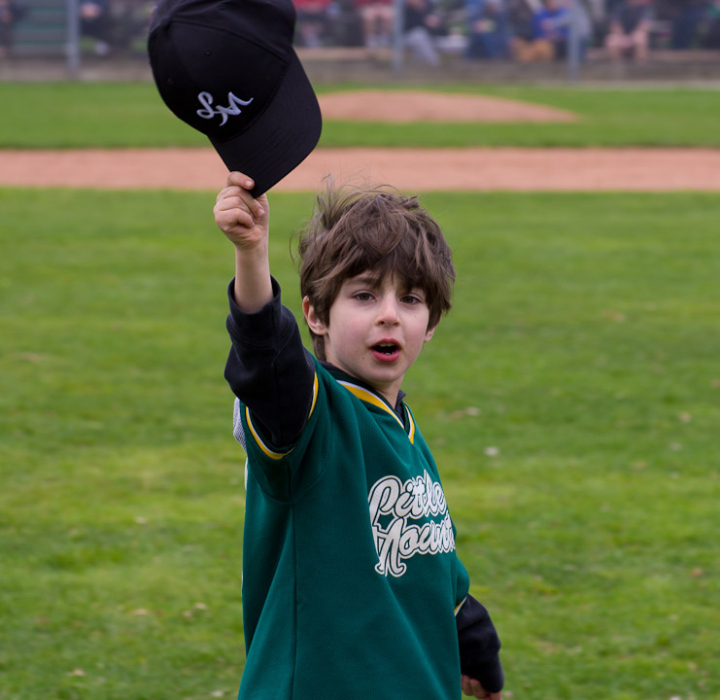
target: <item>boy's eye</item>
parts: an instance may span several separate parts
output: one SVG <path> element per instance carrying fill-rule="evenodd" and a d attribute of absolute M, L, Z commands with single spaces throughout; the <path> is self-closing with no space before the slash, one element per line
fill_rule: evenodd
<path fill-rule="evenodd" d="M 359 292 L 354 295 L 354 298 L 360 301 L 370 301 L 372 298 L 372 294 L 368 292 Z"/>
<path fill-rule="evenodd" d="M 401 302 L 412 305 L 422 303 L 422 301 L 419 297 L 412 295 L 406 295 L 401 298 Z"/>

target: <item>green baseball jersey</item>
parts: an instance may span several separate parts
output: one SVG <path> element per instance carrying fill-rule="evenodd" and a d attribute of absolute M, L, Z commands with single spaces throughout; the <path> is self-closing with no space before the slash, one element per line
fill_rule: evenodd
<path fill-rule="evenodd" d="M 242 432 L 248 458 L 242 592 L 247 659 L 239 691 L 240 700 L 400 700 L 448 700 L 460 697 L 460 665 L 455 611 L 468 594 L 468 574 L 455 553 L 455 533 L 435 463 L 407 405 L 401 418 L 382 397 L 341 372 L 330 372 L 316 361 L 315 388 L 309 419 L 298 440 L 286 450 L 268 443 L 246 406 L 236 401 L 236 435 Z"/>

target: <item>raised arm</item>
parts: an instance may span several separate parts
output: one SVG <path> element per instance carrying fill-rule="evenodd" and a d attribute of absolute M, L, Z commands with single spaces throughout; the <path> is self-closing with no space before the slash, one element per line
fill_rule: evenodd
<path fill-rule="evenodd" d="M 232 344 L 225 370 L 225 376 L 233 392 L 251 411 L 255 423 L 261 430 L 264 438 L 276 447 L 289 446 L 298 438 L 307 420 L 312 402 L 315 371 L 312 359 L 304 348 L 294 316 L 281 302 L 279 285 L 271 278 L 268 251 L 269 223 L 269 206 L 265 195 L 254 200 L 248 191 L 254 184 L 251 178 L 234 171 L 228 176 L 226 187 L 219 193 L 214 210 L 216 223 L 235 248 L 236 276 L 229 289 L 230 314 L 227 323 Z"/>
<path fill-rule="evenodd" d="M 258 199 L 254 199 L 249 191 L 254 185 L 253 180 L 240 172 L 232 172 L 228 175 L 226 186 L 218 195 L 214 211 L 216 223 L 235 247 L 236 272 L 234 286 L 234 295 L 236 304 L 244 313 L 255 313 L 273 299 L 268 252 L 269 224 L 269 207 L 266 195 L 261 195 Z"/>

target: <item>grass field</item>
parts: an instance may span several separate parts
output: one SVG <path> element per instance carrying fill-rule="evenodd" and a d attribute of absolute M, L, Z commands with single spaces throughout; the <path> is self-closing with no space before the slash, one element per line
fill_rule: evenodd
<path fill-rule="evenodd" d="M 458 549 L 470 572 L 474 593 L 489 605 L 503 636 L 508 692 L 514 700 L 631 700 L 710 699 L 720 697 L 716 650 L 720 649 L 717 426 L 720 419 L 720 291 L 720 195 L 428 194 L 422 200 L 439 218 L 455 251 L 459 278 L 453 310 L 407 379 L 408 400 L 441 467 L 451 511 L 459 530 Z M 211 220 L 212 193 L 52 191 L 0 189 L 0 424 L 2 585 L 0 589 L 0 699 L 5 700 L 195 700 L 235 696 L 243 662 L 240 590 L 243 456 L 231 437 L 231 397 L 221 376 L 228 345 L 224 328 L 225 286 L 232 273 L 232 251 Z M 309 195 L 273 195 L 272 264 L 292 308 L 298 310 L 297 279 L 288 256 L 288 240 L 309 211 Z"/>
<path fill-rule="evenodd" d="M 720 146 L 717 115 L 720 111 L 720 90 L 686 88 L 623 89 L 513 86 L 451 87 L 427 86 L 431 89 L 452 90 L 528 101 L 563 108 L 579 115 L 577 123 L 535 124 L 390 124 L 325 121 L 321 143 L 323 147 L 352 146 L 418 147 L 511 146 Z M 162 102 L 153 84 L 108 84 L 84 83 L 22 84 L 0 83 L 0 148 L 42 148 L 207 145 L 206 139 L 172 115 Z M 358 85 L 321 86 L 321 91 L 350 89 Z"/>

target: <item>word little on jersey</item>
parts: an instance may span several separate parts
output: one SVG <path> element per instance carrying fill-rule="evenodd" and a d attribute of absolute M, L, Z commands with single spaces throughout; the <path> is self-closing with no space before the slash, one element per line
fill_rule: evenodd
<path fill-rule="evenodd" d="M 405 574 L 407 567 L 402 561 L 419 554 L 436 554 L 455 550 L 454 535 L 445 497 L 440 483 L 434 482 L 425 470 L 423 476 L 412 478 L 403 483 L 395 476 L 388 476 L 376 482 L 370 491 L 368 501 L 374 541 L 379 560 L 374 569 L 380 574 L 399 577 Z M 430 516 L 443 516 L 441 521 L 427 520 Z M 410 520 L 425 520 L 422 525 L 410 524 Z M 382 522 L 388 523 L 384 528 Z"/>

